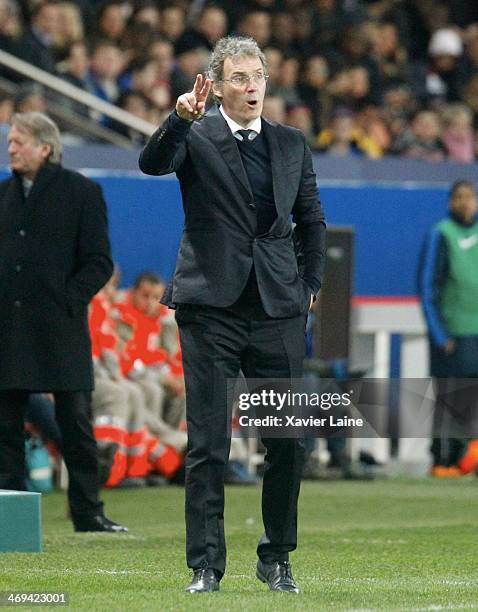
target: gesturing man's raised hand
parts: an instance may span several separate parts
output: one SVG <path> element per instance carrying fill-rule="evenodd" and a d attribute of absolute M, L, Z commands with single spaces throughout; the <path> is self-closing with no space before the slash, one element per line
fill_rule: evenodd
<path fill-rule="evenodd" d="M 192 91 L 179 96 L 176 103 L 176 111 L 180 118 L 191 121 L 198 118 L 204 113 L 206 101 L 212 84 L 212 81 L 201 74 L 198 74 Z"/>

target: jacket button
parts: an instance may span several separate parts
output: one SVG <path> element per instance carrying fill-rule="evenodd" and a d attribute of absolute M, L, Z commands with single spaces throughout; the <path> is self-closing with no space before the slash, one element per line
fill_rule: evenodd
<path fill-rule="evenodd" d="M 22 266 L 19 264 L 18 263 L 15 267 L 15 271 L 18 272 L 20 272 L 22 270 Z"/>
<path fill-rule="evenodd" d="M 253 202 L 249 202 L 251 203 L 248 203 L 248 205 L 251 209 L 255 210 L 256 208 L 255 204 Z"/>
<path fill-rule="evenodd" d="M 16 308 L 20 308 L 22 306 L 22 302 L 20 300 L 16 300 L 14 303 L 14 305 Z"/>
<path fill-rule="evenodd" d="M 24 229 L 21 229 L 19 232 L 19 234 L 21 237 L 25 237 L 26 235 L 26 233 Z"/>

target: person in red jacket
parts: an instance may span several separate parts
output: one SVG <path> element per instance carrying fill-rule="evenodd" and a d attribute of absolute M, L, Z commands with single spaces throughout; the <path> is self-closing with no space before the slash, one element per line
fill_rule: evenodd
<path fill-rule="evenodd" d="M 162 346 L 163 324 L 165 314 L 164 307 L 158 303 L 165 286 L 156 274 L 144 271 L 137 278 L 133 287 L 128 293 L 124 302 L 116 305 L 122 322 L 133 321 L 133 334 L 125 343 L 121 356 L 121 366 L 123 374 L 140 385 L 145 394 L 147 409 L 154 417 L 162 422 L 162 428 L 158 433 L 163 441 L 181 450 L 186 449 L 187 437 L 184 431 L 179 431 L 185 415 L 185 398 L 183 372 L 178 349 L 172 355 Z"/>
<path fill-rule="evenodd" d="M 110 286 L 99 292 L 92 301 L 90 308 L 89 319 L 92 344 L 96 386 L 93 396 L 93 408 L 95 416 L 94 432 L 100 446 L 115 443 L 117 448 L 106 486 L 115 486 L 125 478 L 142 478 L 152 471 L 170 478 L 182 464 L 182 454 L 159 439 L 157 434 L 161 426 L 146 410 L 144 393 L 139 385 L 124 377 L 120 367 L 120 353 L 123 342 L 117 331 L 117 323 L 110 315 L 112 308 Z M 132 336 L 135 321 L 126 317 L 122 325 L 122 334 L 128 326 Z"/>

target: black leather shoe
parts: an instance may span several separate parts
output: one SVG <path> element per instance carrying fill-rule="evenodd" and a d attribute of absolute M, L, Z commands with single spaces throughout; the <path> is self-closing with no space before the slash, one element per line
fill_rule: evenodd
<path fill-rule="evenodd" d="M 191 583 L 185 590 L 190 593 L 210 592 L 219 591 L 219 582 L 215 570 L 211 568 L 203 568 L 194 571 L 193 579 Z"/>
<path fill-rule="evenodd" d="M 269 585 L 270 590 L 275 591 L 281 591 L 294 593 L 298 594 L 300 591 L 292 575 L 291 568 L 289 562 L 277 562 L 269 564 L 266 564 L 259 560 L 257 566 L 256 575 L 259 580 Z"/>
<path fill-rule="evenodd" d="M 74 524 L 75 531 L 80 532 L 128 532 L 128 528 L 112 521 L 103 515 L 99 515 L 87 516 L 75 519 Z"/>

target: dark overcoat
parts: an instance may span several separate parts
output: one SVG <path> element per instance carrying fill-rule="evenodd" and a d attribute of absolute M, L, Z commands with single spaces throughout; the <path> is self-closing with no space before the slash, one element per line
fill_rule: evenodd
<path fill-rule="evenodd" d="M 110 278 L 113 268 L 108 237 L 106 208 L 100 185 L 78 173 L 53 164 L 46 164 L 38 173 L 28 196 L 24 197 L 22 178 L 15 174 L 0 183 L 0 390 L 15 389 L 42 391 L 91 390 L 93 386 L 91 350 L 87 318 L 87 308 L 90 300 Z"/>

